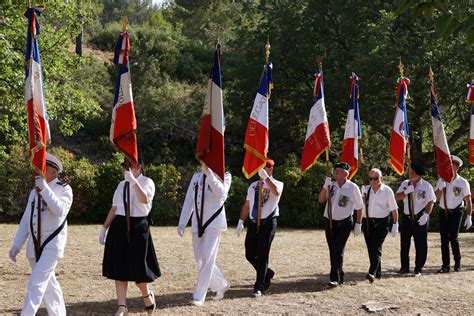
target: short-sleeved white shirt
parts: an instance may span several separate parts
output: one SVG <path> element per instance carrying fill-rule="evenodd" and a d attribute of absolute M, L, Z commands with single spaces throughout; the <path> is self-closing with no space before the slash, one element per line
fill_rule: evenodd
<path fill-rule="evenodd" d="M 135 189 L 130 185 L 130 217 L 143 217 L 147 216 L 151 210 L 152 206 L 152 202 L 155 192 L 155 187 L 154 183 L 151 179 L 141 174 L 136 178 L 142 188 L 149 199 L 149 203 L 144 204 L 139 201 L 136 195 Z M 126 181 L 121 181 L 117 187 L 114 194 L 112 204 L 117 207 L 115 214 L 125 216 L 125 212 L 123 195 L 124 187 Z"/>
<path fill-rule="evenodd" d="M 274 195 L 268 187 L 264 180 L 263 183 L 263 189 L 262 202 L 263 204 L 261 208 L 261 218 L 264 219 L 271 215 L 275 210 L 274 217 L 279 216 L 279 209 L 278 204 L 283 191 L 284 183 L 275 179 L 271 177 L 272 181 L 275 185 L 280 193 L 279 195 Z M 256 182 L 251 183 L 248 189 L 247 194 L 246 200 L 249 201 L 249 215 L 250 219 L 256 220 L 252 216 L 252 211 L 255 201 L 255 191 L 257 190 L 259 181 L 254 181 Z"/>
<path fill-rule="evenodd" d="M 332 188 L 332 196 L 331 200 L 332 210 L 332 220 L 342 220 L 350 216 L 352 216 L 354 209 L 358 210 L 364 208 L 362 197 L 359 189 L 356 184 L 349 180 L 347 180 L 340 188 L 335 180 L 331 184 L 330 188 Z M 327 212 L 328 204 L 327 202 L 324 213 L 324 217 L 328 218 Z"/>
<path fill-rule="evenodd" d="M 432 185 L 424 179 L 420 179 L 420 180 L 417 184 L 414 189 L 413 195 L 414 199 L 413 203 L 414 207 L 414 214 L 417 214 L 424 209 L 429 202 L 436 202 L 436 197 Z M 409 180 L 402 181 L 402 183 L 396 193 L 400 193 L 405 191 L 405 190 L 409 185 Z M 408 199 L 406 196 L 403 200 L 404 204 L 404 214 L 410 215 L 408 203 Z"/>
<path fill-rule="evenodd" d="M 393 191 L 390 187 L 382 183 L 376 193 L 371 186 L 370 191 L 368 205 L 369 211 L 368 213 L 370 218 L 384 218 L 388 216 L 391 211 L 399 209 L 398 208 Z M 364 208 L 363 216 L 366 217 L 365 206 Z"/>
<path fill-rule="evenodd" d="M 461 204 L 461 207 L 464 207 L 464 197 L 465 197 L 471 194 L 469 185 L 468 181 L 461 176 L 457 175 L 451 183 L 447 183 L 446 188 L 446 198 L 448 209 L 453 209 Z M 440 200 L 440 204 L 441 208 L 445 209 L 444 197 L 441 194 Z"/>

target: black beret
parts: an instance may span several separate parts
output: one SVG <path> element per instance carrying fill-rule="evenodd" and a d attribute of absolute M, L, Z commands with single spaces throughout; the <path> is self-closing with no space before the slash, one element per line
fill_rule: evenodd
<path fill-rule="evenodd" d="M 415 162 L 411 162 L 410 166 L 413 171 L 417 174 L 421 176 L 425 175 L 425 170 L 423 166 L 423 165 L 420 164 Z"/>

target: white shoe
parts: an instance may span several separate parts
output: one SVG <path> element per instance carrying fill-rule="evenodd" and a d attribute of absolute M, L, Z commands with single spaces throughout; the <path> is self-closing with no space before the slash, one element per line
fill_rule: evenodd
<path fill-rule="evenodd" d="M 202 306 L 204 305 L 204 301 L 196 300 L 194 299 L 190 301 L 191 304 L 195 306 Z"/>
<path fill-rule="evenodd" d="M 226 286 L 222 289 L 217 291 L 215 295 L 214 297 L 213 295 L 213 300 L 216 301 L 222 300 L 224 297 L 225 293 L 230 287 L 229 283 L 227 286 Z"/>

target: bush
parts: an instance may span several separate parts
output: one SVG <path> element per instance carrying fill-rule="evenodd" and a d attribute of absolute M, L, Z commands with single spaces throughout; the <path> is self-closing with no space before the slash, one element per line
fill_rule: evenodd
<path fill-rule="evenodd" d="M 232 181 L 231 185 L 225 205 L 226 214 L 228 222 L 232 224 L 236 224 L 240 217 L 240 213 L 242 206 L 245 201 L 249 184 L 242 177 L 232 176 Z"/>

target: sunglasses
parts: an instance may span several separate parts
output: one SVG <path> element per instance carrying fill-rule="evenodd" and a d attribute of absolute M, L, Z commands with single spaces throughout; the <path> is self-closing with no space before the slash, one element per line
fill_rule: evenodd
<path fill-rule="evenodd" d="M 372 180 L 375 181 L 379 180 L 379 177 L 369 177 L 369 180 L 372 181 Z"/>
<path fill-rule="evenodd" d="M 273 169 L 274 166 L 272 165 L 268 165 L 268 164 L 264 167 L 268 168 Z"/>

